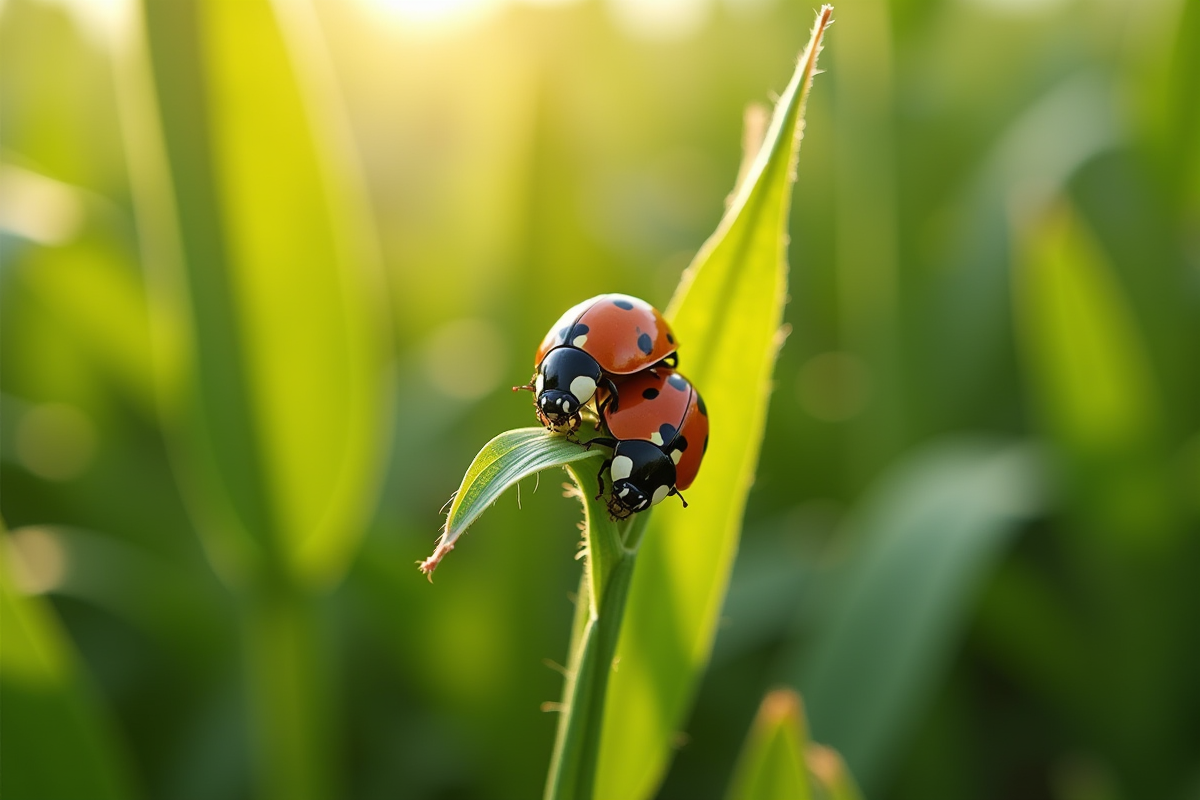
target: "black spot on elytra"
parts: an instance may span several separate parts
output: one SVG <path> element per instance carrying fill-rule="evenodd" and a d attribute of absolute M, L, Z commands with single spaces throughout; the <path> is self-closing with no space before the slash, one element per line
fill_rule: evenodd
<path fill-rule="evenodd" d="M 670 443 L 676 434 L 676 428 L 668 423 L 664 423 L 660 426 L 659 431 L 660 435 L 664 444 Z"/>
<path fill-rule="evenodd" d="M 670 375 L 667 381 L 668 385 L 677 390 L 682 391 L 686 391 L 688 387 L 687 380 L 677 373 L 674 374 Z"/>
<path fill-rule="evenodd" d="M 558 339 L 565 341 L 570 333 L 570 325 L 559 330 L 558 335 Z"/>
<path fill-rule="evenodd" d="M 706 453 L 708 445 L 709 439 L 709 438 L 706 434 L 706 436 L 703 443 L 702 450 L 702 454 Z"/>
<path fill-rule="evenodd" d="M 667 341 L 671 344 L 675 344 L 675 340 L 672 333 L 668 332 L 667 331 L 666 337 Z"/>
<path fill-rule="evenodd" d="M 570 339 L 573 339 L 579 336 L 586 335 L 590 329 L 586 324 L 578 323 L 572 327 Z"/>
<path fill-rule="evenodd" d="M 631 302 L 621 299 L 623 300 L 614 300 L 613 303 L 616 306 L 624 310 L 632 310 L 634 306 Z"/>
<path fill-rule="evenodd" d="M 703 416 L 707 416 L 707 412 L 706 405 L 702 397 L 697 393 L 696 397 L 697 401 L 698 410 Z"/>
<path fill-rule="evenodd" d="M 638 348 L 646 355 L 650 355 L 653 350 L 653 343 L 651 338 L 647 333 L 643 333 L 638 336 L 637 343 Z"/>
<path fill-rule="evenodd" d="M 681 451 L 686 451 L 688 444 L 686 437 L 681 435 L 676 439 L 674 449 Z"/>
<path fill-rule="evenodd" d="M 649 387 L 643 391 L 642 396 L 647 400 L 653 400 L 659 396 L 659 390 L 653 387 Z"/>

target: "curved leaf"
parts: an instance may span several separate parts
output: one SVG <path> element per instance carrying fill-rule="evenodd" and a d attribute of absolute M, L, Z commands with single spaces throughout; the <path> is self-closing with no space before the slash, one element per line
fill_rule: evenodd
<path fill-rule="evenodd" d="M 386 358 L 378 256 L 364 194 L 357 180 L 313 9 L 304 2 L 207 3 L 185 0 L 176 4 L 145 3 L 139 29 L 125 50 L 118 83 L 140 234 L 149 277 L 157 379 L 175 466 L 214 564 L 235 584 L 271 575 L 310 588 L 338 580 L 356 545 L 374 500 L 386 436 Z"/>
<path fill-rule="evenodd" d="M 444 555 L 453 549 L 456 541 L 478 517 L 508 489 L 524 478 L 545 469 L 603 456 L 606 451 L 599 449 L 587 450 L 579 443 L 539 427 L 512 430 L 498 435 L 486 444 L 471 463 L 451 503 L 443 531 L 434 554 L 420 565 L 420 570 L 430 576 Z"/>
<path fill-rule="evenodd" d="M 596 797 L 641 799 L 654 793 L 666 768 L 672 747 L 710 653 L 760 449 L 787 290 L 786 230 L 805 103 L 832 6 L 821 9 L 808 46 L 778 103 L 764 142 L 718 229 L 697 255 L 666 312 L 680 343 L 688 349 L 683 369 L 705 397 L 713 424 L 704 468 L 688 493 L 689 509 L 670 504 L 656 509 L 647 529 L 633 581 L 618 651 L 621 669 L 612 675 L 606 711 Z"/>
<path fill-rule="evenodd" d="M 865 500 L 850 527 L 856 538 L 854 552 L 840 568 L 824 606 L 823 621 L 810 645 L 788 656 L 789 674 L 808 700 L 808 715 L 813 733 L 845 755 L 852 772 L 869 787 L 877 784 L 899 745 L 906 719 L 910 721 L 940 676 L 981 580 L 1028 517 L 1041 506 L 1040 459 L 1027 445 L 961 438 L 926 448 L 903 462 Z"/>

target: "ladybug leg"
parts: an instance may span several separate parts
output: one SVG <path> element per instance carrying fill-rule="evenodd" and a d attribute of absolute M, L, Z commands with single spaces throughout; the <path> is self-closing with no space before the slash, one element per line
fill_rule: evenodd
<path fill-rule="evenodd" d="M 622 521 L 627 519 L 632 515 L 631 511 L 622 507 L 614 501 L 610 499 L 608 506 L 609 515 L 612 520 L 617 521 Z"/>
<path fill-rule="evenodd" d="M 594 499 L 600 500 L 606 492 L 606 483 L 603 477 L 604 472 L 610 468 L 613 459 L 610 457 L 603 462 L 598 472 L 597 477 L 599 488 L 599 492 Z"/>
<path fill-rule="evenodd" d="M 612 438 L 604 437 L 596 437 L 594 438 L 582 443 L 582 446 L 589 451 L 593 446 L 599 446 L 613 448 L 617 445 L 617 440 Z M 607 460 L 603 466 L 607 466 L 609 462 Z"/>
<path fill-rule="evenodd" d="M 673 487 L 669 494 L 678 496 L 683 504 L 683 507 L 686 509 L 689 505 L 682 494 L 678 489 Z"/>

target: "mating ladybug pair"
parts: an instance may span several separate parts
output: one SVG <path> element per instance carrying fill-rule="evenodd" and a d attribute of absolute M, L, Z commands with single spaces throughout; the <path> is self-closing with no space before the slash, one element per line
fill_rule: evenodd
<path fill-rule="evenodd" d="M 613 517 L 624 518 L 658 503 L 690 486 L 695 479 L 708 443 L 709 424 L 705 404 L 695 387 L 678 372 L 677 342 L 660 312 L 642 300 L 622 294 L 602 294 L 570 308 L 547 333 L 536 353 L 536 371 L 530 385 L 514 388 L 534 391 L 537 417 L 549 429 L 573 434 L 579 427 L 582 411 L 591 404 L 606 435 L 591 440 L 583 446 L 605 446 L 613 450 L 600 469 L 601 494 L 605 487 L 603 473 L 607 468 L 613 481 L 608 506 Z"/>

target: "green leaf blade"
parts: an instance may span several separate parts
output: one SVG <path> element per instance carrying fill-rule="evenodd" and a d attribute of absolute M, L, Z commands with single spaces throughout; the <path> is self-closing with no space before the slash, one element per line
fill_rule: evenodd
<path fill-rule="evenodd" d="M 1039 216 L 1018 227 L 1017 261 L 1013 274 L 1015 324 L 1021 356 L 1029 374 L 1030 401 L 1057 454 L 1071 466 L 1072 483 L 1066 489 L 1078 515 L 1087 522 L 1090 534 L 1130 552 L 1161 552 L 1176 543 L 1184 528 L 1175 517 L 1177 510 L 1168 473 L 1162 426 L 1164 405 L 1141 331 L 1105 254 L 1076 211 L 1066 201 L 1048 204 Z"/>
<path fill-rule="evenodd" d="M 807 736 L 800 697 L 794 692 L 785 688 L 771 692 L 764 698 L 737 765 L 727 800 L 808 800 L 812 796 L 809 775 L 806 764 Z"/>
<path fill-rule="evenodd" d="M 856 536 L 854 549 L 832 580 L 833 591 L 826 596 L 822 622 L 809 646 L 786 656 L 787 677 L 808 699 L 808 715 L 813 732 L 844 755 L 853 773 L 870 790 L 890 767 L 908 720 L 913 720 L 944 670 L 983 576 L 994 566 L 1028 518 L 1043 507 L 1040 454 L 1025 444 L 965 437 L 925 447 L 898 465 L 866 498 L 850 525 Z"/>
<path fill-rule="evenodd" d="M 140 35 L 123 59 L 119 82 L 139 219 L 150 278 L 157 379 L 176 466 L 213 560 L 227 579 L 239 584 L 268 574 L 312 589 L 336 581 L 356 546 L 377 488 L 386 437 L 387 369 L 379 259 L 364 195 L 356 180 L 316 23 L 307 3 L 145 4 Z"/>
<path fill-rule="evenodd" d="M 824 7 L 810 43 L 777 107 L 764 143 L 718 230 L 697 255 L 667 313 L 686 355 L 682 369 L 704 396 L 714 425 L 704 468 L 687 496 L 691 507 L 685 510 L 670 503 L 658 508 L 647 529 L 632 585 L 618 651 L 621 667 L 610 683 L 596 796 L 638 798 L 651 796 L 664 773 L 674 741 L 712 647 L 718 617 L 737 544 L 744 507 L 758 457 L 787 288 L 786 261 L 786 222 L 805 102 L 832 7 Z"/>
<path fill-rule="evenodd" d="M 495 437 L 484 446 L 471 463 L 450 505 L 442 535 L 434 554 L 421 565 L 421 570 L 430 575 L 445 554 L 451 551 L 459 537 L 506 491 L 522 479 L 542 470 L 602 457 L 606 451 L 599 449 L 587 449 L 578 442 L 542 428 L 533 427 L 507 431 Z"/>

